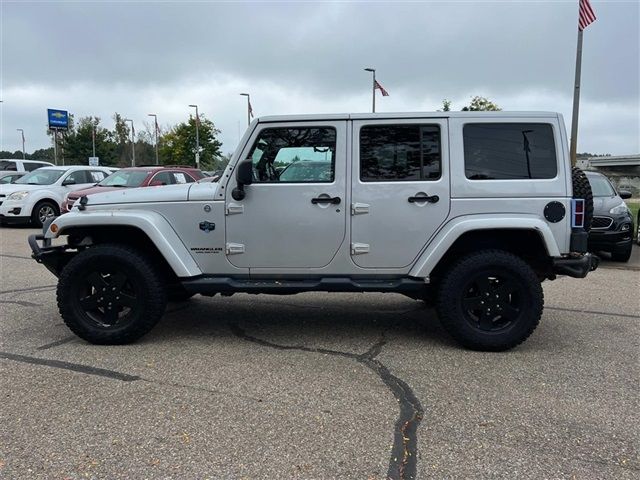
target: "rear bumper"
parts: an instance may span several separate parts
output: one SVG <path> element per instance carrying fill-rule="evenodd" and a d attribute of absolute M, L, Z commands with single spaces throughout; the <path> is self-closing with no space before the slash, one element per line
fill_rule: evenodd
<path fill-rule="evenodd" d="M 596 270 L 599 264 L 599 257 L 598 257 L 589 253 L 576 257 L 560 258 L 553 258 L 553 272 L 558 275 L 566 275 L 575 278 L 584 278 L 590 272 Z"/>

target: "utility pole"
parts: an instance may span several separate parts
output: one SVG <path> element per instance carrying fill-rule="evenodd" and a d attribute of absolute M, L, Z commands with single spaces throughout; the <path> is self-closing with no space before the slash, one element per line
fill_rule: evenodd
<path fill-rule="evenodd" d="M 247 125 L 250 125 L 251 121 L 251 117 L 253 116 L 252 107 L 250 101 L 250 94 L 246 93 L 240 93 L 241 96 L 246 96 L 247 98 Z"/>
<path fill-rule="evenodd" d="M 375 113 L 375 101 L 376 79 L 375 74 L 376 70 L 372 68 L 365 68 L 364 70 L 372 73 L 372 112 Z"/>
<path fill-rule="evenodd" d="M 25 141 L 24 130 L 20 128 L 18 128 L 17 131 L 21 132 L 22 148 L 22 157 L 24 161 L 25 159 Z"/>
<path fill-rule="evenodd" d="M 92 122 L 92 156 L 95 157 L 96 157 L 96 148 L 95 143 L 96 131 L 96 127 L 95 122 Z"/>
<path fill-rule="evenodd" d="M 122 120 L 125 122 L 130 122 L 131 126 L 131 134 L 132 154 L 132 161 L 131 166 L 134 167 L 136 166 L 135 157 L 135 131 L 133 123 L 133 120 L 124 118 L 126 119 Z"/>
<path fill-rule="evenodd" d="M 155 142 L 155 164 L 159 166 L 158 145 L 158 131 L 159 129 L 157 119 L 157 115 L 155 114 L 148 114 L 148 116 L 154 117 L 154 122 Z"/>
<path fill-rule="evenodd" d="M 195 108 L 196 116 L 195 120 L 196 130 L 196 151 L 195 156 L 196 168 L 199 169 L 200 167 L 200 155 L 199 132 L 199 126 L 200 120 L 199 122 L 198 106 L 194 104 L 190 104 L 189 107 Z"/>

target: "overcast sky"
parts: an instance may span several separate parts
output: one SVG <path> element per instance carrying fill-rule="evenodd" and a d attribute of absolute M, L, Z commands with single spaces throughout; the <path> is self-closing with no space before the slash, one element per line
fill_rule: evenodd
<path fill-rule="evenodd" d="M 435 2 L 147 2 L 37 2 L 1 0 L 1 100 L 0 150 L 20 150 L 19 127 L 25 130 L 28 152 L 51 145 L 45 133 L 47 108 L 67 109 L 78 117 L 97 114 L 110 129 L 114 111 L 134 120 L 139 130 L 154 112 L 163 126 L 187 119 L 192 102 L 220 128 L 224 153 L 233 151 L 246 124 L 246 99 L 237 94 L 250 91 L 255 115 L 369 111 L 371 101 L 370 76 L 362 67 L 376 67 L 378 79 L 391 96 L 377 99 L 377 111 L 432 111 L 441 108 L 442 98 L 451 99 L 457 111 L 475 95 L 487 96 L 506 110 L 544 110 L 561 112 L 570 128 L 577 27 L 577 1 Z M 578 151 L 618 154 L 640 154 L 640 2 L 590 0 L 599 19 L 585 30 Z"/>

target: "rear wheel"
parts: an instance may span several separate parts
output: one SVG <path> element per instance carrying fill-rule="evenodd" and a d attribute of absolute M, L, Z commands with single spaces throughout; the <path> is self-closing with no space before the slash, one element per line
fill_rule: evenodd
<path fill-rule="evenodd" d="M 61 274 L 57 290 L 58 307 L 65 323 L 75 334 L 91 343 L 98 344 L 124 344 L 133 342 L 149 332 L 162 317 L 166 304 L 166 292 L 160 276 L 149 261 L 135 249 L 125 246 L 104 244 L 92 247 L 79 253 L 66 265 Z"/>
<path fill-rule="evenodd" d="M 526 340 L 536 328 L 541 318 L 543 307 L 543 294 L 540 282 L 532 268 L 520 258 L 508 252 L 499 250 L 485 250 L 464 257 L 450 268 L 444 275 L 440 284 L 437 302 L 437 311 L 443 327 L 461 344 L 469 349 L 489 351 L 501 351 L 511 349 Z"/>
<path fill-rule="evenodd" d="M 60 213 L 58 205 L 50 201 L 46 200 L 40 202 L 36 204 L 32 212 L 32 222 L 34 226 L 41 228 L 48 219 L 57 217 Z"/>

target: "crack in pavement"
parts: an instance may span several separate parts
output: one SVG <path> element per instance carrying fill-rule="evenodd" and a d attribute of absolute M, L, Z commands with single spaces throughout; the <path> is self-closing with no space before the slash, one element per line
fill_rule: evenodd
<path fill-rule="evenodd" d="M 376 358 L 381 352 L 386 341 L 381 339 L 363 354 L 358 354 L 321 348 L 306 347 L 301 345 L 295 346 L 276 344 L 247 334 L 244 329 L 235 324 L 229 324 L 232 333 L 238 337 L 259 345 L 280 350 L 295 350 L 344 357 L 354 360 L 364 365 L 378 375 L 399 403 L 400 411 L 394 427 L 394 440 L 386 478 L 396 480 L 415 479 L 417 472 L 417 429 L 424 415 L 424 410 L 419 401 L 407 383 L 398 377 L 394 376 L 382 362 Z"/>
<path fill-rule="evenodd" d="M 583 313 L 600 315 L 621 317 L 625 318 L 640 319 L 640 315 L 625 314 L 613 312 L 599 311 L 587 310 L 577 309 L 558 307 L 548 306 L 543 307 L 548 310 L 564 311 L 578 313 Z"/>
<path fill-rule="evenodd" d="M 43 306 L 40 304 L 31 302 L 15 300 L 0 300 L 0 304 L 15 304 L 26 307 L 38 307 Z"/>
<path fill-rule="evenodd" d="M 22 256 L 6 254 L 0 254 L 0 257 L 4 257 L 18 259 L 25 259 L 32 260 L 32 257 Z"/>
<path fill-rule="evenodd" d="M 46 286 L 41 286 L 29 287 L 20 289 L 16 289 L 0 291 L 0 295 L 2 295 L 12 293 L 17 293 L 33 291 L 41 290 L 44 291 L 51 289 L 52 290 L 56 288 L 56 285 L 44 285 Z"/>
<path fill-rule="evenodd" d="M 86 365 L 57 360 L 47 359 L 16 354 L 0 351 L 0 359 L 4 359 L 24 363 L 35 365 L 39 365 L 68 370 L 81 373 L 109 378 L 126 382 L 140 380 L 141 377 L 127 374 L 119 372 Z"/>

